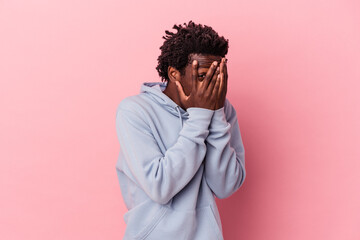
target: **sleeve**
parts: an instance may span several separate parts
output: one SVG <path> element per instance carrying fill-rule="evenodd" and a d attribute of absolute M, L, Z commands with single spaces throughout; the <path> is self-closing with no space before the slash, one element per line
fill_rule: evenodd
<path fill-rule="evenodd" d="M 209 129 L 209 134 L 206 140 L 207 152 L 205 162 L 205 176 L 207 183 L 217 198 L 226 198 L 233 194 L 241 186 L 245 179 L 246 174 L 245 165 L 245 152 L 238 123 L 236 112 L 232 105 L 227 101 L 226 105 L 222 108 L 215 110 Z M 227 110 L 227 114 L 225 113 L 225 109 Z"/>
<path fill-rule="evenodd" d="M 184 122 L 183 127 L 179 133 L 179 137 L 174 145 L 166 150 L 165 154 L 162 153 L 153 135 L 148 123 L 144 119 L 141 113 L 120 108 L 118 108 L 116 119 L 116 126 L 118 139 L 122 150 L 124 154 L 126 163 L 129 167 L 130 171 L 137 183 L 152 200 L 161 204 L 165 204 L 175 195 L 186 186 L 196 173 L 205 158 L 206 150 L 205 140 L 209 133 L 209 125 L 214 111 L 206 109 L 193 107 L 187 109 L 189 116 L 188 120 Z"/>

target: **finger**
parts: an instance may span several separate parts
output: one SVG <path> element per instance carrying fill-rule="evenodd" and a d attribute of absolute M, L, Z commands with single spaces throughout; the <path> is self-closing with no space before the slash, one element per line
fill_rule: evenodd
<path fill-rule="evenodd" d="M 196 90 L 198 87 L 198 83 L 197 78 L 198 80 L 198 64 L 197 60 L 194 60 L 192 66 L 192 91 Z"/>
<path fill-rule="evenodd" d="M 218 67 L 215 73 L 212 78 L 212 79 L 209 84 L 207 89 L 205 90 L 207 91 L 211 94 L 213 94 L 213 89 L 216 83 L 217 77 L 219 76 L 220 72 L 220 67 Z"/>
<path fill-rule="evenodd" d="M 219 95 L 218 94 L 219 99 L 223 99 L 224 93 L 224 89 L 223 91 L 224 86 L 225 70 L 226 65 L 225 67 L 226 62 L 225 64 L 226 60 L 225 57 L 223 57 L 220 66 L 220 80 Z"/>
<path fill-rule="evenodd" d="M 211 66 L 207 72 L 207 73 L 204 80 L 202 81 L 201 85 L 204 91 L 207 87 L 208 87 L 209 83 L 212 78 L 216 68 L 218 64 L 217 61 L 214 61 Z"/>
<path fill-rule="evenodd" d="M 220 69 L 220 74 L 221 72 L 224 76 L 225 59 L 226 58 L 222 58 L 221 60 Z M 223 81 L 223 79 L 220 80 Z M 221 93 L 222 92 L 218 93 L 221 94 Z"/>
<path fill-rule="evenodd" d="M 219 107 L 223 107 L 224 105 L 225 100 L 226 96 L 226 88 L 225 77 L 224 73 L 219 74 L 221 75 L 221 80 L 219 90 Z"/>
<path fill-rule="evenodd" d="M 221 76 L 220 78 L 221 73 L 220 75 L 219 73 L 218 77 L 217 77 L 215 82 L 216 82 L 214 86 L 212 97 L 212 101 L 218 101 L 219 92 L 221 79 L 220 80 Z"/>
<path fill-rule="evenodd" d="M 220 73 L 220 67 L 217 67 L 216 71 L 213 76 L 206 91 L 208 91 L 210 92 L 211 95 L 214 88 L 216 81 L 216 80 Z"/>
<path fill-rule="evenodd" d="M 220 83 L 218 95 L 221 100 L 223 96 L 224 82 L 224 73 L 223 71 L 220 75 Z"/>
<path fill-rule="evenodd" d="M 227 62 L 227 58 L 224 63 L 224 69 L 223 70 L 225 74 L 225 78 L 228 79 L 228 75 Z"/>
<path fill-rule="evenodd" d="M 223 72 L 224 72 L 225 58 L 223 58 L 221 59 L 220 68 L 220 73 Z"/>
<path fill-rule="evenodd" d="M 225 60 L 224 69 L 224 79 L 225 83 L 224 81 L 225 84 L 224 89 L 226 95 L 227 90 L 228 80 L 228 76 L 227 63 L 227 59 Z"/>
<path fill-rule="evenodd" d="M 180 99 L 180 100 L 183 104 L 184 101 L 185 103 L 186 101 L 188 98 L 188 97 L 185 93 L 183 88 L 180 82 L 179 81 L 175 81 L 176 87 L 177 85 L 178 92 Z"/>

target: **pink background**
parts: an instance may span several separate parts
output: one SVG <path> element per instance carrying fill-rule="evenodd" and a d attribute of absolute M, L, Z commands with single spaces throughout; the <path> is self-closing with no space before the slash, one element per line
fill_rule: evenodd
<path fill-rule="evenodd" d="M 121 239 L 124 233 L 125 225 L 122 217 L 126 210 L 122 200 L 115 169 L 119 146 L 115 129 L 115 111 L 118 104 L 124 97 L 137 94 L 143 81 L 161 81 L 155 69 L 165 30 L 171 30 L 173 24 L 193 21 L 211 26 L 222 35 L 229 39 L 229 81 L 228 98 L 236 108 L 246 151 L 247 178 L 242 188 L 230 198 L 218 201 L 225 239 L 268 240 L 301 240 L 305 239 L 360 240 L 360 125 L 360 83 L 360 1 L 322 0 L 224 1 L 157 1 L 63 0 L 59 1 L 37 0 L 0 0 L 0 239 L 27 240 L 38 239 Z"/>

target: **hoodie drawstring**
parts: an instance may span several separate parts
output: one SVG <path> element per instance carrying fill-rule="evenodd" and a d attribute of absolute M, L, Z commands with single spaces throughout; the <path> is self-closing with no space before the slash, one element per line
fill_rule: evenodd
<path fill-rule="evenodd" d="M 180 121 L 180 125 L 182 129 L 183 122 L 181 114 L 179 108 L 179 106 L 176 106 L 175 108 L 177 111 L 179 115 Z"/>

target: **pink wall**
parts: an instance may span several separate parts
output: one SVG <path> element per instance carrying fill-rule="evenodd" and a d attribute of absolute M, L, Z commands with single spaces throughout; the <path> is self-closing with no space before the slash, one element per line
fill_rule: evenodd
<path fill-rule="evenodd" d="M 0 239 L 22 240 L 57 239 L 122 239 L 125 227 L 122 216 L 125 212 L 115 171 L 115 165 L 119 148 L 115 128 L 115 111 L 118 103 L 126 96 L 137 94 L 143 81 L 160 81 L 155 69 L 165 29 L 170 30 L 173 24 L 187 22 L 191 19 L 198 23 L 209 25 L 230 40 L 228 59 L 229 79 L 228 97 L 237 110 L 246 152 L 247 179 L 242 188 L 229 199 L 218 201 L 226 239 L 267 240 L 339 239 L 346 240 L 360 240 L 360 146 L 360 96 L 360 5 L 358 0 L 318 0 L 228 1 L 223 4 L 218 1 L 133 1 L 67 0 L 57 1 L 35 0 L 1 0 L 0 5 L 0 183 Z"/>

